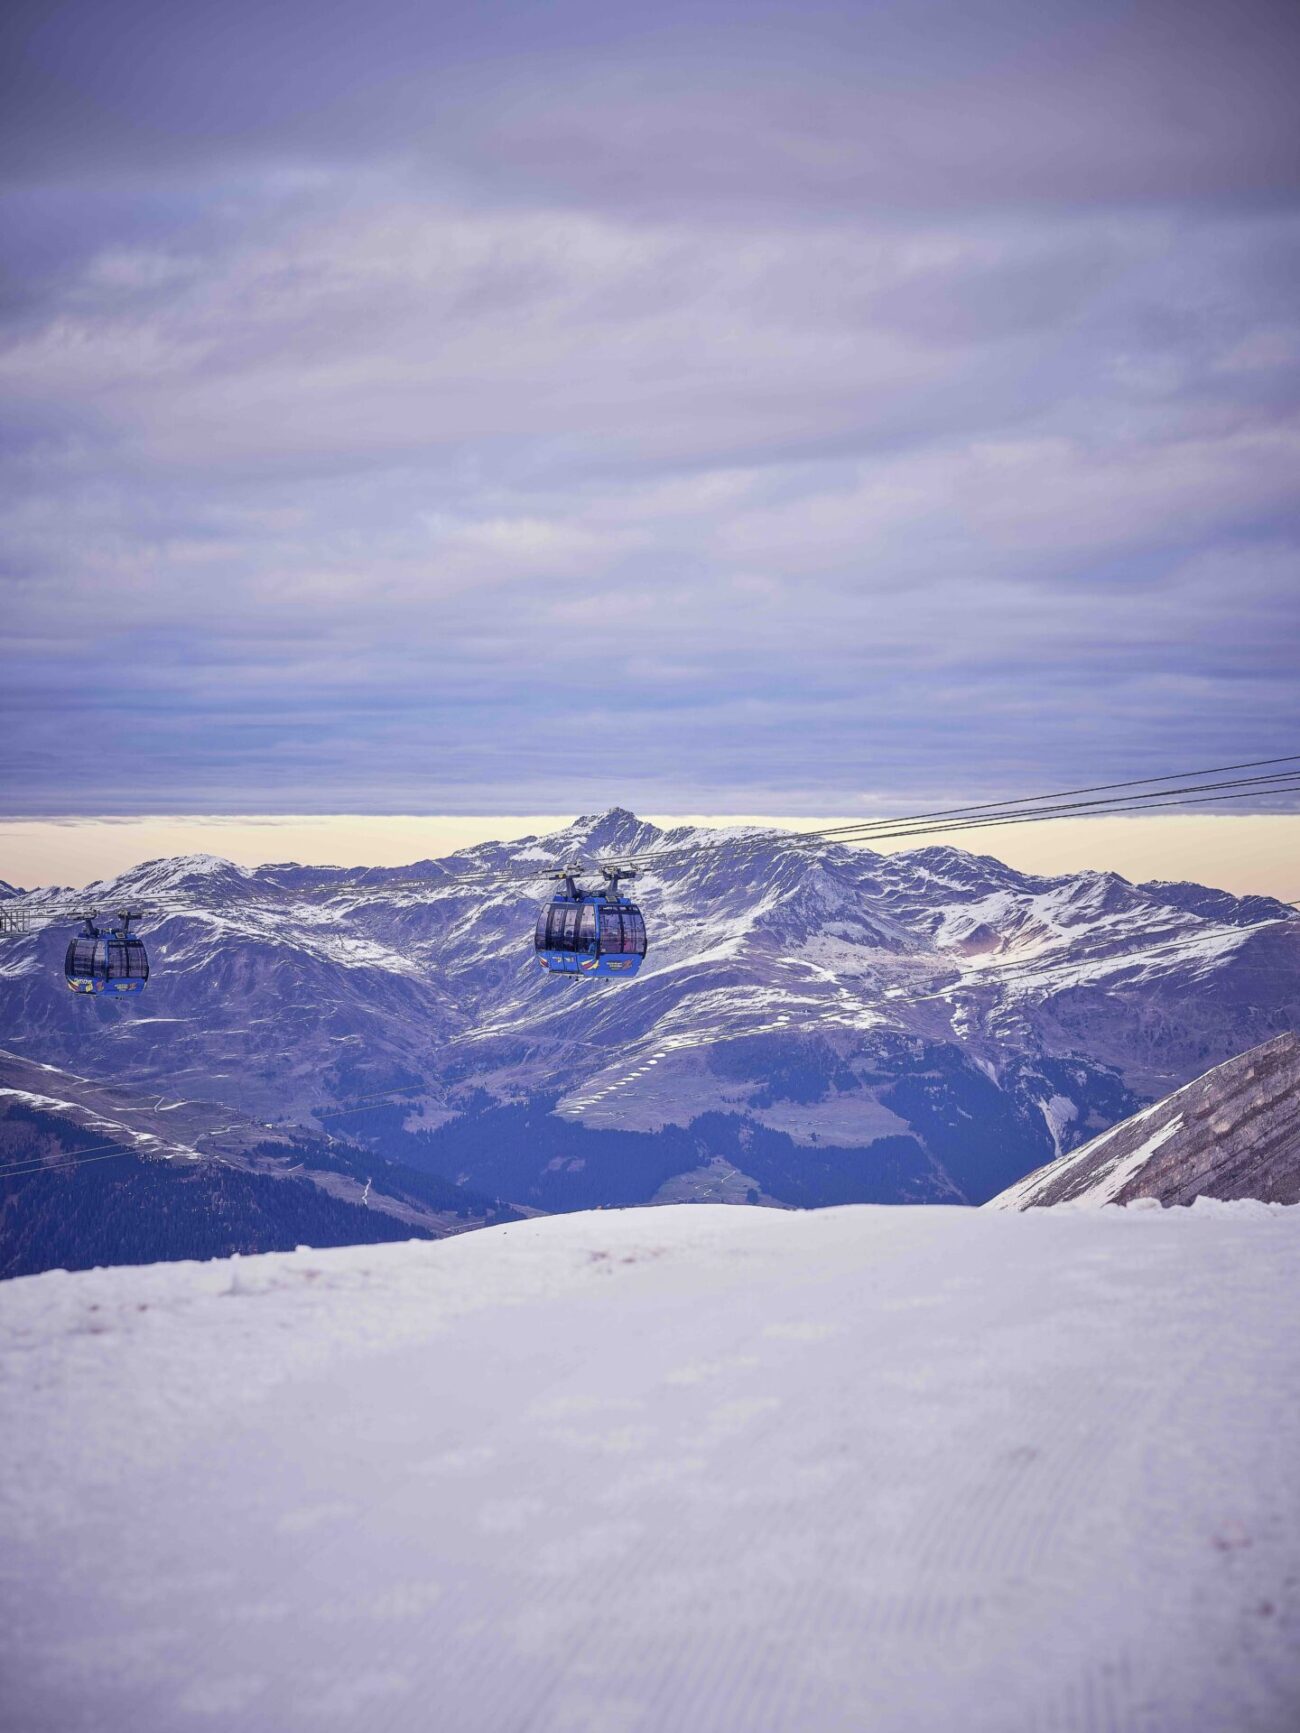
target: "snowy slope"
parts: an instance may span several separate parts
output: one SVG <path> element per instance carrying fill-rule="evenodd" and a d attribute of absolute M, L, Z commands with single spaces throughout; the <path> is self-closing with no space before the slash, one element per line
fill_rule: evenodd
<path fill-rule="evenodd" d="M 280 866 L 247 872 L 206 855 L 152 863 L 83 895 L 89 903 L 181 899 L 150 936 L 157 972 L 141 1000 L 111 1005 L 74 1001 L 58 980 L 64 934 L 56 929 L 0 947 L 0 1042 L 51 1064 L 224 1103 L 276 1123 L 405 1085 L 412 1107 L 347 1129 L 485 1190 L 545 1210 L 629 1200 L 612 1177 L 630 1170 L 618 1133 L 639 1132 L 637 1198 L 748 1194 L 786 1203 L 887 1199 L 979 1201 L 1233 1053 L 1300 1023 L 1300 920 L 1282 904 L 1184 885 L 1134 885 L 1107 873 L 1041 879 L 957 850 L 933 847 L 891 857 L 777 837 L 743 853 L 743 832 L 664 833 L 617 809 L 547 837 L 484 845 L 448 862 L 372 871 L 344 890 L 342 871 Z M 455 882 L 448 873 L 686 842 L 708 845 L 690 860 L 647 873 L 638 892 L 651 925 L 651 957 L 635 983 L 579 984 L 543 979 L 531 956 L 538 884 L 483 890 Z M 498 1156 L 544 1124 L 533 1169 L 503 1168 Z M 429 1133 L 429 1147 L 403 1144 L 403 1129 Z"/>
<path fill-rule="evenodd" d="M 1236 1057 L 1076 1150 L 1039 1169 L 991 1201 L 987 1208 L 1024 1209 L 1070 1202 L 1094 1206 L 1149 1197 L 1165 1204 L 1186 1204 L 1203 1195 L 1224 1200 L 1243 1198 L 1290 1204 L 1300 1202 L 1300 1039 L 1288 1033 Z"/>
<path fill-rule="evenodd" d="M 1188 1211 L 1028 1212 L 851 1208 L 812 1214 L 706 1207 L 595 1213 L 514 1224 L 449 1241 L 23 1279 L 0 1288 L 0 1668 L 8 1682 L 7 1733 L 353 1730 L 566 1733 L 574 1729 L 794 1733 L 1127 1733 L 1283 1733 L 1300 1709 L 1300 1405 L 1300 1210 L 1204 1203 Z"/>

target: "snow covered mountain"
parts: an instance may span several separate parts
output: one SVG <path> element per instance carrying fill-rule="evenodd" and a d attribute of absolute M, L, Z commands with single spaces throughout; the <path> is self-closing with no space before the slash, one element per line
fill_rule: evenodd
<path fill-rule="evenodd" d="M 1244 1198 L 1289 1204 L 1300 1202 L 1300 1039 L 1288 1033 L 1230 1060 L 1083 1146 L 1034 1172 L 987 1204 L 987 1208 L 1025 1209 L 1069 1202 L 1096 1205 L 1153 1199 L 1167 1205 L 1188 1204 L 1201 1195 L 1223 1200 Z"/>
<path fill-rule="evenodd" d="M 357 1733 L 505 1733 L 756 1733 L 1291 1733 L 1300 1696 L 1300 1331 L 1300 1209 L 1202 1202 L 1190 1210 L 1029 1211 L 853 1208 L 811 1213 L 709 1208 L 603 1211 L 513 1224 L 438 1242 L 32 1277 L 0 1285 L 0 1670 L 10 1733 Z"/>
<path fill-rule="evenodd" d="M 64 929 L 6 942 L 0 950 L 0 1042 L 18 1052 L 97 1077 L 220 1102 L 275 1124 L 347 1110 L 347 1135 L 493 1195 L 547 1210 L 680 1198 L 748 1198 L 796 1205 L 856 1201 L 979 1201 L 1244 1047 L 1300 1025 L 1300 921 L 1286 905 L 1179 884 L 1133 885 L 1110 873 L 1033 878 L 992 859 L 937 846 L 893 857 L 779 837 L 739 850 L 745 831 L 662 832 L 618 808 L 547 837 L 484 845 L 447 861 L 365 873 L 287 866 L 247 871 L 205 855 L 156 862 L 78 894 L 104 908 L 126 899 L 184 904 L 148 932 L 155 977 L 140 1000 L 108 1004 L 67 995 L 59 975 Z M 481 889 L 451 874 L 688 842 L 701 851 L 645 876 L 637 893 L 651 926 L 651 956 L 635 983 L 576 984 L 544 977 L 532 961 L 531 928 L 545 882 Z M 356 1104 L 395 1089 L 406 1095 L 359 1113 Z"/>
<path fill-rule="evenodd" d="M 108 1263 L 140 1263 L 310 1246 L 353 1244 L 444 1235 L 516 1216 L 514 1212 L 449 1180 L 383 1160 L 373 1151 L 332 1136 L 273 1130 L 214 1102 L 136 1097 L 120 1086 L 107 1086 L 0 1051 L 0 1277 Z"/>

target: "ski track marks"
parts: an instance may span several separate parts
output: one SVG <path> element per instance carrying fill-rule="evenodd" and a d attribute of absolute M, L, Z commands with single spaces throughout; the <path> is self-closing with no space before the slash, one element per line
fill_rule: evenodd
<path fill-rule="evenodd" d="M 1239 1733 L 1290 1733 L 1300 1696 L 1295 1312 L 1300 1214 L 1253 1205 L 1165 1212 L 849 1208 L 811 1214 L 697 1206 L 541 1219 L 446 1242 L 189 1265 L 34 1278 L 0 1292 L 0 1371 L 10 1414 L 0 1558 L 0 1660 L 11 1683 L 5 1733 L 329 1733 L 425 1733 Z"/>

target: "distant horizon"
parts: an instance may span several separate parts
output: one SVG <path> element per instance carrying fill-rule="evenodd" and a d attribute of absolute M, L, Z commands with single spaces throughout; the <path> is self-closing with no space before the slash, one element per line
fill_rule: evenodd
<path fill-rule="evenodd" d="M 246 868 L 291 862 L 307 866 L 396 867 L 489 842 L 508 842 L 565 828 L 578 814 L 502 814 L 487 815 L 335 814 L 74 816 L 0 820 L 0 880 L 28 890 L 59 884 L 73 888 L 124 872 L 148 860 L 198 853 L 218 855 Z M 889 854 L 944 844 L 999 859 L 1019 871 L 1051 877 L 1090 870 L 1113 871 L 1130 880 L 1187 880 L 1242 895 L 1270 895 L 1288 902 L 1300 899 L 1300 814 L 1207 815 L 1179 813 L 1058 820 L 1025 826 L 938 833 L 922 839 L 887 839 L 870 846 Z M 799 832 L 856 821 L 843 815 L 636 813 L 638 818 L 665 830 L 690 824 L 714 828 L 758 826 Z"/>

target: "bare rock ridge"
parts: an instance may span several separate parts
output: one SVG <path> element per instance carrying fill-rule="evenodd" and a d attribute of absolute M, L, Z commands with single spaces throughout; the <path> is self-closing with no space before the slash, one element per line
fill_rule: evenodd
<path fill-rule="evenodd" d="M 1300 1202 L 1300 1038 L 1289 1032 L 1231 1059 L 1072 1152 L 1039 1169 L 991 1201 L 986 1208 L 1022 1209 L 1074 1202 L 1100 1205 L 1152 1198 L 1165 1205 L 1188 1204 L 1198 1197 L 1244 1199 L 1291 1204 Z"/>

